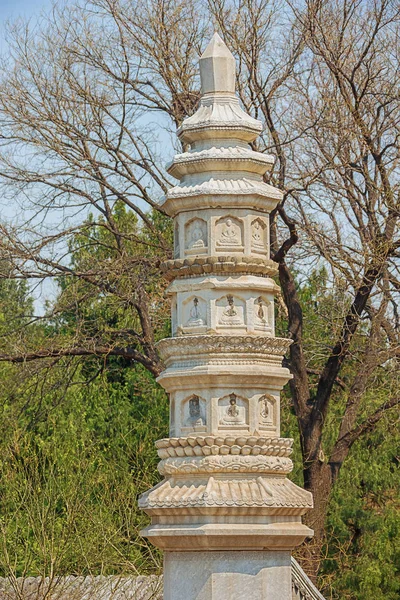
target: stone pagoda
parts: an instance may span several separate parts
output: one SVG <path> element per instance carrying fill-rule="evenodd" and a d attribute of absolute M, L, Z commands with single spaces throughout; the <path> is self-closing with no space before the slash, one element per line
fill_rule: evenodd
<path fill-rule="evenodd" d="M 301 516 L 312 507 L 312 495 L 290 481 L 292 439 L 280 438 L 280 391 L 291 376 L 281 361 L 291 341 L 275 337 L 274 320 L 274 299 L 279 289 L 272 278 L 278 270 L 269 257 L 269 213 L 282 198 L 282 192 L 264 182 L 263 176 L 273 167 L 274 157 L 251 150 L 250 145 L 262 131 L 262 124 L 242 111 L 235 93 L 235 59 L 216 33 L 200 59 L 201 99 L 197 112 L 182 123 L 178 135 L 186 152 L 176 155 L 167 171 L 180 182 L 168 191 L 162 207 L 174 220 L 174 258 L 164 265 L 172 307 L 172 337 L 159 342 L 158 348 L 166 367 L 158 379 L 170 397 L 170 437 L 156 442 L 160 459 L 159 470 L 165 479 L 139 499 L 140 506 L 151 518 L 151 524 L 142 533 L 155 545 L 164 550 L 164 600 L 291 600 L 291 551 L 313 532 L 301 523 Z"/>

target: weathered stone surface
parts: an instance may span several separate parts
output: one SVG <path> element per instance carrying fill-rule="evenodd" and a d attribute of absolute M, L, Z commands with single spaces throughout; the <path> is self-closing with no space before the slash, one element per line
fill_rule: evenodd
<path fill-rule="evenodd" d="M 233 56 L 218 34 L 214 33 L 213 37 L 203 54 L 200 60 L 201 86 L 202 95 L 206 94 L 218 92 L 235 92 L 235 60 Z"/>
<path fill-rule="evenodd" d="M 238 552 L 232 551 L 228 553 L 216 552 L 204 552 L 198 553 L 190 552 L 168 553 L 165 558 L 164 567 L 166 584 L 164 591 L 164 600 L 187 600 L 191 599 L 204 600 L 216 599 L 221 600 L 260 600 L 264 598 L 272 598 L 276 600 L 285 600 L 291 598 L 290 552 L 250 552 L 244 551 Z"/>

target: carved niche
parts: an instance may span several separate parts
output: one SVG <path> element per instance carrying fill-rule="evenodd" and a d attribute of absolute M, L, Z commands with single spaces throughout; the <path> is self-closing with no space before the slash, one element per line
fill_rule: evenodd
<path fill-rule="evenodd" d="M 175 260 L 180 258 L 180 250 L 179 231 L 179 226 L 178 222 L 175 222 L 174 233 L 174 256 Z"/>
<path fill-rule="evenodd" d="M 239 396 L 232 392 L 230 394 L 223 397 L 218 400 L 218 425 L 219 429 L 236 429 L 241 430 L 249 428 L 248 423 L 248 400 Z"/>
<path fill-rule="evenodd" d="M 216 316 L 217 328 L 240 328 L 245 326 L 245 302 L 238 297 L 230 294 L 224 296 L 216 301 Z"/>
<path fill-rule="evenodd" d="M 216 222 L 215 229 L 215 246 L 217 251 L 243 252 L 243 221 L 234 217 L 228 216 L 220 219 Z"/>
<path fill-rule="evenodd" d="M 193 431 L 206 431 L 206 400 L 194 394 L 182 402 L 182 429 L 186 431 L 189 429 Z"/>
<path fill-rule="evenodd" d="M 200 328 L 202 329 L 206 327 L 207 321 L 207 305 L 205 300 L 199 296 L 192 296 L 183 302 L 182 306 L 183 318 L 183 325 L 182 330 L 184 331 L 189 329 L 191 334 L 192 333 Z"/>
<path fill-rule="evenodd" d="M 272 396 L 265 394 L 260 397 L 258 403 L 258 409 L 259 429 L 274 429 L 276 425 L 276 399 Z"/>
<path fill-rule="evenodd" d="M 267 250 L 267 242 L 266 237 L 267 233 L 266 226 L 265 222 L 260 219 L 257 219 L 252 222 L 251 227 L 251 251 L 257 253 L 261 253 L 265 254 Z"/>
<path fill-rule="evenodd" d="M 200 218 L 194 218 L 187 222 L 185 226 L 185 253 L 193 255 L 201 254 L 207 252 L 207 225 L 206 221 Z"/>
<path fill-rule="evenodd" d="M 271 331 L 272 333 L 272 316 L 271 311 L 273 310 L 273 306 L 271 302 L 267 299 L 261 296 L 259 296 L 254 302 L 254 330 Z"/>

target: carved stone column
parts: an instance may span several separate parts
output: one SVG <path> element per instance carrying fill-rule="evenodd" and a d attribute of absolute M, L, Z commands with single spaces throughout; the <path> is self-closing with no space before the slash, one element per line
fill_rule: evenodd
<path fill-rule="evenodd" d="M 235 93 L 235 60 L 220 37 L 215 34 L 200 60 L 202 95 L 198 112 L 185 120 L 178 131 L 179 139 L 191 149 L 175 157 L 167 171 L 180 182 L 166 194 L 163 207 L 175 222 L 175 258 L 164 265 L 164 270 L 171 283 L 168 289 L 172 304 L 172 338 L 159 341 L 158 349 L 167 367 L 158 380 L 170 396 L 170 438 L 157 441 L 159 469 L 165 480 L 140 497 L 139 505 L 151 518 L 151 525 L 142 533 L 165 552 L 164 600 L 291 600 L 290 558 L 292 549 L 313 532 L 301 523 L 301 517 L 312 505 L 312 496 L 285 477 L 292 470 L 291 453 L 292 439 L 280 438 L 280 391 L 292 375 L 282 365 L 282 357 L 291 341 L 274 337 L 274 300 L 278 287 L 272 278 L 277 268 L 269 258 L 269 213 L 282 197 L 281 191 L 263 182 L 263 175 L 272 168 L 274 157 L 250 150 L 249 144 L 261 133 L 262 124 L 242 111 Z"/>

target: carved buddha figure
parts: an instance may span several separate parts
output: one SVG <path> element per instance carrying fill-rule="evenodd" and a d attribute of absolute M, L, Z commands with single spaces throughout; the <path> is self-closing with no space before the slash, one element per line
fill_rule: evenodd
<path fill-rule="evenodd" d="M 238 246 L 241 244 L 239 227 L 233 223 L 232 219 L 228 218 L 224 224 L 223 222 L 222 229 L 220 234 L 220 238 L 216 241 L 216 245 L 225 247 L 234 246 Z"/>
<path fill-rule="evenodd" d="M 257 315 L 258 319 L 264 323 L 266 323 L 267 322 L 266 307 L 263 306 L 263 301 L 261 296 L 257 298 L 257 306 L 258 304 Z"/>
<path fill-rule="evenodd" d="M 227 304 L 224 310 L 223 310 L 220 322 L 226 325 L 228 324 L 232 325 L 237 324 L 242 324 L 242 319 L 238 313 L 237 307 L 235 305 L 233 296 L 229 294 L 226 296 L 227 300 Z"/>
<path fill-rule="evenodd" d="M 257 220 L 253 222 L 252 227 L 252 245 L 255 249 L 260 250 L 265 250 L 264 237 L 264 231 L 260 221 Z"/>
<path fill-rule="evenodd" d="M 189 249 L 201 248 L 205 247 L 204 233 L 200 223 L 198 220 L 193 222 L 190 240 L 189 243 Z"/>
<path fill-rule="evenodd" d="M 260 404 L 259 402 L 260 410 L 260 422 L 264 424 L 272 424 L 273 420 L 273 401 L 269 397 L 265 395 L 260 398 Z"/>
<path fill-rule="evenodd" d="M 271 306 L 270 302 L 263 297 L 259 296 L 254 302 L 254 325 L 255 329 L 262 330 L 268 332 L 268 331 L 272 332 L 272 327 L 270 310 Z"/>
<path fill-rule="evenodd" d="M 233 317 L 237 316 L 237 310 L 234 304 L 234 299 L 232 295 L 227 295 L 227 300 L 228 304 L 223 313 L 225 316 L 229 317 Z"/>
<path fill-rule="evenodd" d="M 202 326 L 205 324 L 198 306 L 199 302 L 198 298 L 196 296 L 193 300 L 193 305 L 190 310 L 189 315 L 189 319 L 187 323 L 187 325 L 192 327 L 197 326 Z"/>
<path fill-rule="evenodd" d="M 186 420 L 185 425 L 191 427 L 202 426 L 205 424 L 201 415 L 200 399 L 197 395 L 193 395 L 189 400 L 189 416 Z"/>
<path fill-rule="evenodd" d="M 229 396 L 229 404 L 224 409 L 220 422 L 221 425 L 227 425 L 236 426 L 245 424 L 245 407 L 237 405 L 237 398 L 236 394 L 232 393 Z"/>

